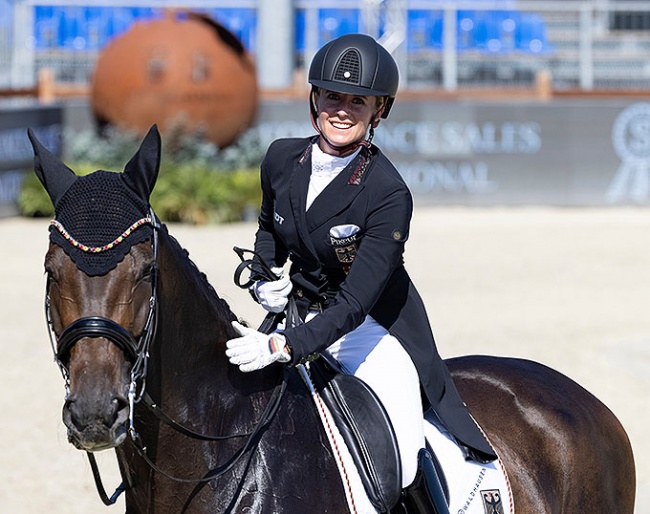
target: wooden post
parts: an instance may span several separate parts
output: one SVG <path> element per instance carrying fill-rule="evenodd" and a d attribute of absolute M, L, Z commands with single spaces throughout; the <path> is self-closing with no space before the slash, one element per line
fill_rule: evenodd
<path fill-rule="evenodd" d="M 50 104 L 55 100 L 55 84 L 54 73 L 51 68 L 41 68 L 38 73 L 37 95 L 39 100 L 41 103 Z"/>
<path fill-rule="evenodd" d="M 550 100 L 553 94 L 552 87 L 552 79 L 551 74 L 549 70 L 541 69 L 536 75 L 536 82 L 535 86 L 537 98 L 541 100 Z"/>

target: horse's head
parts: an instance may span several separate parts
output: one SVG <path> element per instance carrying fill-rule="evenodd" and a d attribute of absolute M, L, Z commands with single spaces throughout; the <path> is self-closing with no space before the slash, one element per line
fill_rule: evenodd
<path fill-rule="evenodd" d="M 63 410 L 63 418 L 70 442 L 80 449 L 95 451 L 117 446 L 125 439 L 129 412 L 128 387 L 140 378 L 137 374 L 153 331 L 155 314 L 156 222 L 149 206 L 149 197 L 157 177 L 160 161 L 160 137 L 154 125 L 122 173 L 98 171 L 84 177 L 78 176 L 38 142 L 30 130 L 29 135 L 35 154 L 35 171 L 55 206 L 55 217 L 50 227 L 50 245 L 46 256 L 48 320 L 55 337 L 55 354 L 67 380 L 68 392 Z"/>

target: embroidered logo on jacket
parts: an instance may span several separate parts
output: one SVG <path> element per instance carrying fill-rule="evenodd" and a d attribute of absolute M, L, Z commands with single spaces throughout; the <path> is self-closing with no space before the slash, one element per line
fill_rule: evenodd
<path fill-rule="evenodd" d="M 284 217 L 280 216 L 275 210 L 274 212 L 274 220 L 280 225 L 282 225 L 284 221 Z"/>

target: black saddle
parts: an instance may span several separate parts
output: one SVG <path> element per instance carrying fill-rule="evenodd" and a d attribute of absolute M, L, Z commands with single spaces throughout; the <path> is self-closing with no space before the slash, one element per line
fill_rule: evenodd
<path fill-rule="evenodd" d="M 381 512 L 388 512 L 399 501 L 401 490 L 401 462 L 396 438 L 392 425 L 380 400 L 367 384 L 357 377 L 339 372 L 322 356 L 309 362 L 309 371 L 314 387 L 329 409 L 358 469 L 363 485 L 373 506 Z"/>

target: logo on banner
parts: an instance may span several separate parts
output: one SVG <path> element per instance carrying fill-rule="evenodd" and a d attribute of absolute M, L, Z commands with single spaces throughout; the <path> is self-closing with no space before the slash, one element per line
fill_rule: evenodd
<path fill-rule="evenodd" d="M 610 184 L 605 197 L 606 201 L 611 203 L 629 201 L 640 203 L 650 200 L 650 103 L 636 103 L 623 110 L 615 120 L 612 130 L 612 140 L 614 148 L 621 161 L 619 168 Z"/>

